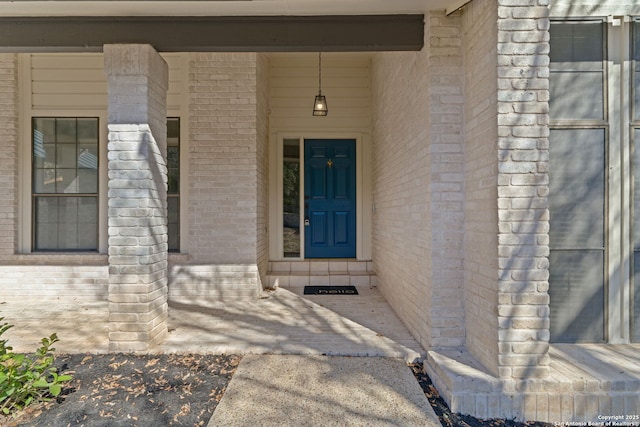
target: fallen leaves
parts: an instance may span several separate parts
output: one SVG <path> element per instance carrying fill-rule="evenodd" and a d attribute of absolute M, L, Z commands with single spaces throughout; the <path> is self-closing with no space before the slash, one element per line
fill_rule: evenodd
<path fill-rule="evenodd" d="M 223 394 L 241 358 L 233 355 L 171 354 L 141 355 L 124 354 L 90 355 L 60 355 L 56 362 L 64 367 L 64 371 L 72 369 L 76 372 L 73 381 L 60 402 L 36 408 L 24 414 L 10 426 L 26 425 L 34 427 L 66 427 L 70 425 L 99 426 L 107 425 L 115 420 L 127 420 L 126 426 L 146 426 L 151 425 L 174 426 L 205 426 Z M 0 419 L 1 426 L 4 420 Z"/>
<path fill-rule="evenodd" d="M 463 415 L 451 412 L 448 406 L 431 382 L 430 378 L 424 373 L 422 364 L 418 363 L 409 365 L 416 379 L 421 387 L 431 406 L 438 417 L 442 426 L 447 427 L 552 427 L 548 424 L 539 422 L 529 422 L 523 423 L 512 420 L 504 419 L 497 419 L 481 420 L 467 415 Z"/>

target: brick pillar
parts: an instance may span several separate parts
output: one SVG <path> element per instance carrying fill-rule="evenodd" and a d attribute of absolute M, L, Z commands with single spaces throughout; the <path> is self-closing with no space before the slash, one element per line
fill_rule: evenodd
<path fill-rule="evenodd" d="M 109 291 L 110 351 L 144 351 L 163 339 L 167 331 L 167 201 L 166 134 L 166 95 L 168 84 L 168 66 L 158 53 L 149 45 L 104 45 L 105 72 L 108 79 L 109 104 L 108 109 L 108 126 L 109 132 L 108 159 Z"/>
<path fill-rule="evenodd" d="M 0 58 L 0 142 L 2 149 L 2 155 L 0 159 L 0 198 L 3 202 L 0 206 L 0 259 L 5 260 L 13 256 L 17 248 L 16 236 L 18 199 L 17 178 L 18 174 L 16 169 L 17 165 L 18 131 L 17 121 L 18 103 L 17 85 L 18 77 L 18 62 L 16 54 L 8 53 L 1 53 Z"/>
<path fill-rule="evenodd" d="M 431 162 L 429 172 L 431 238 L 431 321 L 431 346 L 437 348 L 464 346 L 464 324 L 463 289 L 464 274 L 462 266 L 463 260 L 464 232 L 461 226 L 464 222 L 464 135 L 461 130 L 464 126 L 464 100 L 463 95 L 464 81 L 463 54 L 460 15 L 447 16 L 441 11 L 431 11 L 428 15 L 428 24 L 425 28 L 425 42 L 428 59 L 430 134 L 429 150 Z"/>
<path fill-rule="evenodd" d="M 498 142 L 499 146 L 498 183 L 499 237 L 499 284 L 498 307 L 499 373 L 502 378 L 527 378 L 546 377 L 549 373 L 549 297 L 548 293 L 549 263 L 548 161 L 549 37 L 548 0 L 498 0 Z"/>

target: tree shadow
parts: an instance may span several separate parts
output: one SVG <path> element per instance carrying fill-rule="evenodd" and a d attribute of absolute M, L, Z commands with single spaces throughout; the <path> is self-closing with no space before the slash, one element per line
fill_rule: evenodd
<path fill-rule="evenodd" d="M 376 310 L 388 312 L 380 314 L 381 321 L 377 324 L 371 323 L 372 310 L 365 308 L 378 295 L 373 289 L 369 297 L 347 296 L 326 296 L 326 306 L 305 298 L 285 289 L 278 289 L 266 292 L 256 300 L 210 301 L 198 303 L 176 300 L 169 300 L 169 337 L 158 347 L 163 351 L 195 351 L 218 352 L 371 356 L 399 357 L 411 362 L 422 359 L 424 352 L 417 342 L 412 339 L 398 318 L 393 313 L 388 305 Z M 355 308 L 349 313 L 342 311 L 342 315 L 326 307 L 331 301 L 339 298 L 361 298 L 362 308 Z"/>

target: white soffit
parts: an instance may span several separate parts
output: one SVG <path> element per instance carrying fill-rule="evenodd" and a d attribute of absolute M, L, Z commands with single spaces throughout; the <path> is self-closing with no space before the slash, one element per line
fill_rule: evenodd
<path fill-rule="evenodd" d="M 180 1 L 166 0 L 109 0 L 105 1 L 83 0 L 0 0 L 0 17 L 89 16 L 302 16 L 325 15 L 373 15 L 400 14 L 420 14 L 430 10 L 445 10 L 448 14 L 453 12 L 471 0 L 184 0 Z"/>
<path fill-rule="evenodd" d="M 449 15 L 455 12 L 459 9 L 461 8 L 472 1 L 473 0 L 450 0 L 446 8 L 446 14 Z"/>

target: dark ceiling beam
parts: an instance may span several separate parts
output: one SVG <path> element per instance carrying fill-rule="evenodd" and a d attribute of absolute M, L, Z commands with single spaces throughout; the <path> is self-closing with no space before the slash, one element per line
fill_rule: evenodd
<path fill-rule="evenodd" d="M 362 51 L 418 51 L 424 46 L 424 15 L 362 15 L 357 16 L 200 17 L 92 17 L 0 18 L 0 51 L 7 52 L 101 51 L 104 44 L 150 44 L 160 52 L 249 52 Z"/>

